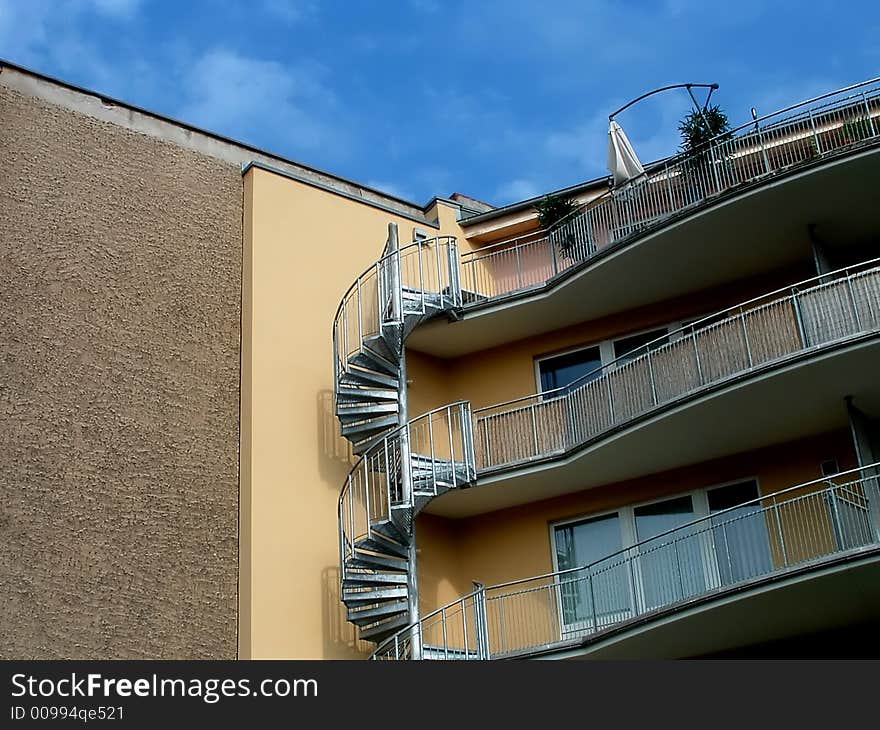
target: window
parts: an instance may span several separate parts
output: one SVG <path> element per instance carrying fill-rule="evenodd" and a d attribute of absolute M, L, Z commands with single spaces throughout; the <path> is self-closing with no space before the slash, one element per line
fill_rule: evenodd
<path fill-rule="evenodd" d="M 622 546 L 620 514 L 614 513 L 578 522 L 557 526 L 555 532 L 556 563 L 560 570 L 589 566 L 560 577 L 560 591 L 564 626 L 567 631 L 594 625 L 598 628 L 621 620 L 631 614 L 631 596 L 626 578 L 628 566 L 618 553 Z"/>
<path fill-rule="evenodd" d="M 664 338 L 651 345 L 650 349 L 654 349 L 668 342 L 667 332 L 667 328 L 662 328 L 616 340 L 613 344 L 613 355 L 615 359 L 624 358 L 624 362 L 635 358 L 643 354 L 647 351 L 644 346 L 659 338 Z"/>
<path fill-rule="evenodd" d="M 593 377 L 598 377 L 602 361 L 599 347 L 595 346 L 540 360 L 538 364 L 540 377 L 541 392 L 545 392 L 566 386 L 592 371 L 597 371 Z"/>
<path fill-rule="evenodd" d="M 552 525 L 556 569 L 569 572 L 559 578 L 559 604 L 563 634 L 570 636 L 604 628 L 630 617 L 636 612 L 649 611 L 673 604 L 713 588 L 719 588 L 765 575 L 773 571 L 769 526 L 756 479 L 748 479 L 642 504 L 626 506 L 608 514 Z M 837 540 L 846 545 L 863 544 L 868 538 L 865 508 L 856 494 L 847 494 L 847 500 L 838 499 Z"/>
<path fill-rule="evenodd" d="M 637 541 L 647 541 L 639 549 L 639 564 L 644 602 L 647 610 L 670 604 L 701 591 L 705 588 L 704 564 L 700 541 L 695 536 L 699 526 L 692 531 L 681 531 L 672 536 L 663 535 L 668 531 L 682 526 L 696 519 L 692 495 L 687 495 L 633 508 Z"/>
<path fill-rule="evenodd" d="M 707 490 L 708 507 L 711 515 L 712 535 L 719 576 L 722 584 L 727 585 L 769 572 L 772 567 L 767 525 L 760 503 L 744 504 L 759 497 L 757 482 L 750 480 Z"/>

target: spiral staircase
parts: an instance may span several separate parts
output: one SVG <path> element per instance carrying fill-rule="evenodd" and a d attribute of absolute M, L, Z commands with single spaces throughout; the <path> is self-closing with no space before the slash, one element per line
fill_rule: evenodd
<path fill-rule="evenodd" d="M 360 639 L 378 642 L 417 619 L 417 593 L 414 519 L 421 508 L 446 490 L 469 485 L 476 476 L 469 404 L 457 402 L 408 421 L 405 341 L 410 332 L 423 321 L 462 305 L 455 238 L 440 237 L 399 247 L 396 224 L 391 223 L 383 256 L 357 279 L 342 300 L 334 324 L 335 411 L 355 455 L 361 457 L 348 476 L 339 501 L 341 592 L 349 620 L 358 626 Z"/>

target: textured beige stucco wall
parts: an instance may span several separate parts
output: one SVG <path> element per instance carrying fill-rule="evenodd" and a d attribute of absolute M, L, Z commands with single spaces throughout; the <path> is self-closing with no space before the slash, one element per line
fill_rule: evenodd
<path fill-rule="evenodd" d="M 236 651 L 242 181 L 238 167 L 4 88 L 0 76 L 0 541 L 0 658 L 112 657 L 117 658 L 235 658 Z"/>

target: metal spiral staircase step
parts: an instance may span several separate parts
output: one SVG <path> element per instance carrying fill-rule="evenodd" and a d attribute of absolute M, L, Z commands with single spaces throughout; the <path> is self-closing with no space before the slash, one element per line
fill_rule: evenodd
<path fill-rule="evenodd" d="M 340 386 L 337 390 L 337 402 L 344 403 L 383 401 L 393 401 L 397 404 L 398 394 L 396 390 L 351 386 Z"/>
<path fill-rule="evenodd" d="M 390 620 L 367 627 L 361 627 L 359 630 L 359 639 L 372 641 L 377 643 L 382 641 L 389 636 L 400 629 L 404 628 L 409 622 L 408 614 L 406 613 L 394 618 Z"/>
<path fill-rule="evenodd" d="M 394 376 L 398 375 L 399 369 L 398 363 L 387 359 L 371 350 L 365 348 L 361 351 L 347 358 L 350 364 L 359 366 L 368 369 L 385 371 L 389 374 Z"/>
<path fill-rule="evenodd" d="M 367 590 L 361 589 L 343 589 L 342 598 L 347 607 L 360 606 L 386 601 L 395 601 L 408 596 L 408 592 L 406 587 L 394 586 L 396 587 L 386 587 Z"/>
<path fill-rule="evenodd" d="M 402 533 L 394 522 L 388 519 L 382 519 L 375 521 L 372 525 L 373 532 L 377 533 L 399 544 L 405 544 L 408 538 Z"/>
<path fill-rule="evenodd" d="M 375 416 L 380 416 L 384 414 L 397 414 L 400 406 L 395 402 L 381 402 L 379 403 L 367 402 L 366 403 L 340 404 L 336 410 L 336 414 L 340 420 L 345 424 L 349 424 L 361 421 L 368 417 Z"/>
<path fill-rule="evenodd" d="M 386 617 L 399 615 L 408 611 L 408 602 L 406 600 L 374 606 L 367 606 L 362 608 L 350 609 L 346 612 L 348 620 L 360 626 L 376 622 L 377 619 Z"/>
<path fill-rule="evenodd" d="M 392 388 L 397 388 L 399 384 L 399 378 L 389 375 L 380 373 L 360 367 L 350 365 L 347 369 L 340 377 L 340 382 L 349 385 L 373 385 L 386 386 Z"/>
<path fill-rule="evenodd" d="M 343 436 L 347 437 L 368 434 L 372 434 L 378 431 L 386 430 L 397 425 L 398 419 L 396 415 L 393 415 L 361 421 L 351 424 L 343 425 L 341 432 Z"/>
<path fill-rule="evenodd" d="M 393 340 L 389 341 L 384 335 L 374 335 L 364 339 L 362 344 L 366 348 L 389 361 L 398 362 L 400 358 L 400 352 L 396 342 Z"/>
<path fill-rule="evenodd" d="M 374 569 L 381 568 L 396 570 L 407 570 L 408 564 L 406 560 L 402 558 L 397 558 L 385 555 L 378 555 L 363 550 L 355 549 L 354 556 L 346 559 L 346 567 Z"/>
<path fill-rule="evenodd" d="M 375 572 L 353 573 L 346 572 L 343 582 L 344 587 L 388 586 L 393 585 L 406 585 L 408 578 L 406 573 L 383 573 Z"/>
<path fill-rule="evenodd" d="M 374 552 L 385 553 L 395 556 L 404 558 L 408 557 L 408 547 L 392 541 L 377 533 L 373 533 L 372 537 L 362 539 L 356 543 L 356 547 Z"/>

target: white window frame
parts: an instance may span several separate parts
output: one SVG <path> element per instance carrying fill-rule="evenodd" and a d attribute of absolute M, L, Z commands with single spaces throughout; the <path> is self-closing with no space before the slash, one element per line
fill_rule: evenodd
<path fill-rule="evenodd" d="M 747 475 L 738 478 L 716 483 L 683 492 L 674 493 L 618 507 L 551 521 L 548 525 L 553 573 L 560 571 L 556 551 L 556 528 L 613 514 L 618 516 L 621 533 L 621 549 L 634 566 L 633 581 L 630 585 L 630 610 L 636 614 L 643 613 L 645 605 L 645 594 L 640 569 L 640 564 L 634 551 L 638 540 L 635 519 L 635 509 L 686 496 L 691 496 L 695 520 L 709 518 L 708 491 L 749 481 L 756 483 L 758 498 L 764 494 L 758 475 Z M 711 590 L 722 586 L 718 557 L 711 535 L 707 531 L 702 538 L 703 571 L 707 589 Z M 562 591 L 557 589 L 557 614 L 559 618 L 560 640 L 570 635 L 592 629 L 592 618 L 572 624 L 563 623 Z"/>
<path fill-rule="evenodd" d="M 688 321 L 696 321 L 702 317 L 692 320 L 677 320 L 664 325 L 648 327 L 633 331 L 611 338 L 607 338 L 602 340 L 583 343 L 561 350 L 534 357 L 533 365 L 536 390 L 536 395 L 541 395 L 545 392 L 541 386 L 541 372 L 540 367 L 542 362 L 584 350 L 595 348 L 599 348 L 600 361 L 601 367 L 605 367 L 616 359 L 614 355 L 614 345 L 619 341 L 651 332 L 665 329 L 667 337 L 681 327 Z"/>

